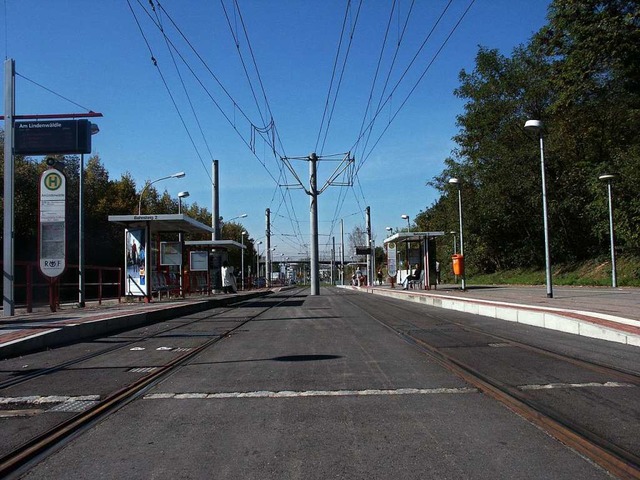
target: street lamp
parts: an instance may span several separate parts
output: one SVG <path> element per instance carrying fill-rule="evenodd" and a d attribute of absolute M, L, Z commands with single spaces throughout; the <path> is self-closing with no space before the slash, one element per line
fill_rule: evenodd
<path fill-rule="evenodd" d="M 456 237 L 457 233 L 454 231 L 450 231 L 449 234 L 451 234 L 453 237 L 453 254 L 456 254 L 457 252 L 457 244 Z M 454 273 L 454 281 L 457 285 L 458 279 L 458 278 L 457 274 Z"/>
<path fill-rule="evenodd" d="M 177 213 L 181 214 L 182 212 L 182 199 L 190 196 L 190 193 L 187 191 L 183 191 L 178 193 L 179 205 L 179 212 Z"/>
<path fill-rule="evenodd" d="M 183 296 L 184 294 L 183 287 L 184 283 L 183 276 L 185 272 L 183 266 L 183 262 L 184 240 L 183 233 L 179 231 L 179 239 L 181 256 L 180 265 L 179 285 L 180 289 L 180 295 Z M 183 213 L 182 212 L 182 199 L 190 196 L 189 191 L 182 191 L 178 193 L 179 207 L 179 214 Z"/>
<path fill-rule="evenodd" d="M 78 273 L 79 297 L 78 306 L 81 308 L 85 307 L 85 256 L 84 233 L 84 154 L 81 154 L 81 160 L 79 170 L 79 191 L 78 202 L 79 206 L 78 213 L 78 224 L 79 230 L 78 251 L 79 255 L 78 264 Z M 100 130 L 98 124 L 90 123 L 90 135 L 96 135 Z"/>
<path fill-rule="evenodd" d="M 459 220 L 460 251 L 460 254 L 464 262 L 464 254 L 463 231 L 463 216 L 461 194 L 461 181 L 457 178 L 449 178 L 449 183 L 456 186 L 458 191 L 458 198 Z M 464 268 L 461 273 L 461 290 L 464 291 L 466 290 L 466 274 Z"/>
<path fill-rule="evenodd" d="M 259 278 L 260 274 L 260 257 L 259 246 L 264 242 L 260 241 L 256 243 L 257 258 L 256 273 L 256 278 Z"/>
<path fill-rule="evenodd" d="M 225 221 L 228 223 L 234 220 L 241 218 L 245 218 L 249 215 L 247 214 L 242 214 L 231 218 Z M 220 218 L 221 222 L 223 219 L 221 216 Z"/>
<path fill-rule="evenodd" d="M 149 187 L 153 184 L 162 180 L 173 178 L 182 178 L 186 176 L 185 172 L 179 172 L 168 176 L 162 177 L 152 181 L 147 181 L 139 196 L 139 200 L 138 215 L 141 215 L 141 205 L 144 194 Z"/>
<path fill-rule="evenodd" d="M 550 255 L 549 234 L 546 192 L 546 183 L 544 157 L 544 149 L 542 128 L 543 126 L 541 120 L 526 120 L 524 127 L 525 129 L 539 134 L 541 164 L 542 186 L 543 218 L 544 226 L 545 248 L 545 262 L 546 278 L 547 298 L 553 298 Z"/>
<path fill-rule="evenodd" d="M 609 174 L 604 174 L 599 176 L 599 180 L 605 181 L 607 182 L 609 215 L 610 237 L 611 260 L 612 268 L 612 287 L 617 288 L 616 260 L 615 254 L 614 231 L 613 215 L 612 200 L 612 181 L 615 177 L 615 175 Z"/>
<path fill-rule="evenodd" d="M 387 237 L 388 237 L 392 235 L 393 228 L 391 227 L 387 227 L 385 228 L 388 233 L 387 232 Z"/>
<path fill-rule="evenodd" d="M 411 231 L 410 230 L 410 219 L 409 215 L 405 214 L 401 215 L 401 218 L 407 220 L 407 232 Z"/>
<path fill-rule="evenodd" d="M 244 241 L 244 237 L 247 233 L 246 231 L 242 231 L 241 234 L 241 242 L 242 246 L 241 255 L 241 282 L 242 282 L 241 286 L 241 290 L 244 290 Z"/>
<path fill-rule="evenodd" d="M 406 263 L 408 271 L 407 275 L 411 274 L 411 267 L 409 263 L 409 254 L 408 243 L 409 245 L 408 238 L 405 243 Z M 401 218 L 406 220 L 407 222 L 407 232 L 411 231 L 410 230 L 410 219 L 409 215 L 405 214 L 401 214 Z"/>

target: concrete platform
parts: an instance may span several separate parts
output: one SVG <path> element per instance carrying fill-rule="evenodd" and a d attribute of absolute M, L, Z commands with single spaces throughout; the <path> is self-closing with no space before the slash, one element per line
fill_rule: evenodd
<path fill-rule="evenodd" d="M 88 301 L 85 308 L 79 308 L 73 304 L 63 305 L 54 313 L 42 308 L 30 313 L 18 311 L 14 317 L 0 317 L 0 359 L 13 357 L 86 339 L 118 332 L 169 319 L 235 303 L 252 298 L 263 296 L 272 292 L 267 289 L 260 289 L 229 294 L 219 294 L 208 296 L 194 296 L 183 298 L 169 299 L 147 303 L 135 301 L 130 303 L 113 301 L 107 301 L 100 305 Z"/>
<path fill-rule="evenodd" d="M 474 314 L 540 327 L 593 338 L 597 338 L 640 347 L 640 288 L 568 287 L 554 287 L 554 298 L 546 298 L 546 287 L 488 286 L 469 286 L 466 291 L 461 291 L 458 285 L 439 285 L 437 289 L 427 290 L 415 289 L 403 290 L 401 286 L 392 288 L 388 285 L 366 287 L 344 286 L 359 291 Z"/>

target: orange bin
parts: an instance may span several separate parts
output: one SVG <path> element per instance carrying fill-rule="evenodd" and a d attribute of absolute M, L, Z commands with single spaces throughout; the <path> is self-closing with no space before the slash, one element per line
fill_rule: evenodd
<path fill-rule="evenodd" d="M 458 254 L 454 254 L 452 257 L 452 261 L 453 271 L 454 274 L 460 276 L 464 275 L 464 259 L 463 255 Z"/>

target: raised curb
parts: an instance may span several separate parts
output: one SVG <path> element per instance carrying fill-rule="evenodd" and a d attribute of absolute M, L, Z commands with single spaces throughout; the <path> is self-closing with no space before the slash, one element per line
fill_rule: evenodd
<path fill-rule="evenodd" d="M 112 334 L 171 319 L 180 316 L 189 315 L 213 308 L 229 305 L 254 298 L 261 297 L 273 292 L 261 291 L 259 292 L 221 298 L 205 299 L 201 301 L 164 305 L 158 304 L 158 308 L 149 307 L 147 311 L 135 312 L 127 311 L 123 312 L 106 310 L 92 318 L 84 318 L 80 317 L 58 320 L 52 320 L 50 324 L 45 324 L 32 328 L 41 330 L 29 336 L 19 338 L 0 344 L 0 360 L 23 355 L 46 349 L 60 346 L 105 335 Z"/>
<path fill-rule="evenodd" d="M 397 291 L 386 289 L 350 286 L 339 286 L 339 287 L 423 304 L 508 321 L 594 338 L 640 347 L 640 321 L 592 312 L 511 303 L 449 296 L 441 294 L 435 294 L 424 291 Z"/>

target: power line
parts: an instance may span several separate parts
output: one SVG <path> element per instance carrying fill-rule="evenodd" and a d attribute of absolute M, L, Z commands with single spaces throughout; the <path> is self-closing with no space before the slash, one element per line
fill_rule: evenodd
<path fill-rule="evenodd" d="M 438 49 L 422 73 L 401 104 L 395 112 L 369 152 L 365 157 L 356 172 L 362 167 L 384 135 L 390 126 L 407 102 L 433 64 L 463 20 L 470 9 L 475 2 L 475 0 L 471 0 L 469 4 Z"/>
<path fill-rule="evenodd" d="M 347 49 L 343 63 L 337 87 L 335 93 L 331 111 L 328 118 L 322 145 L 319 152 L 323 153 L 330 126 L 333 115 L 338 97 L 343 78 L 352 44 L 355 30 L 358 20 L 362 4 L 362 0 L 360 0 L 356 16 L 351 32 Z M 317 144 L 316 149 L 317 151 Z"/>
<path fill-rule="evenodd" d="M 93 110 L 83 106 L 76 102 L 54 91 L 19 73 L 15 71 L 15 75 L 20 77 L 52 94 L 57 96 L 83 109 L 90 113 L 93 113 Z"/>

